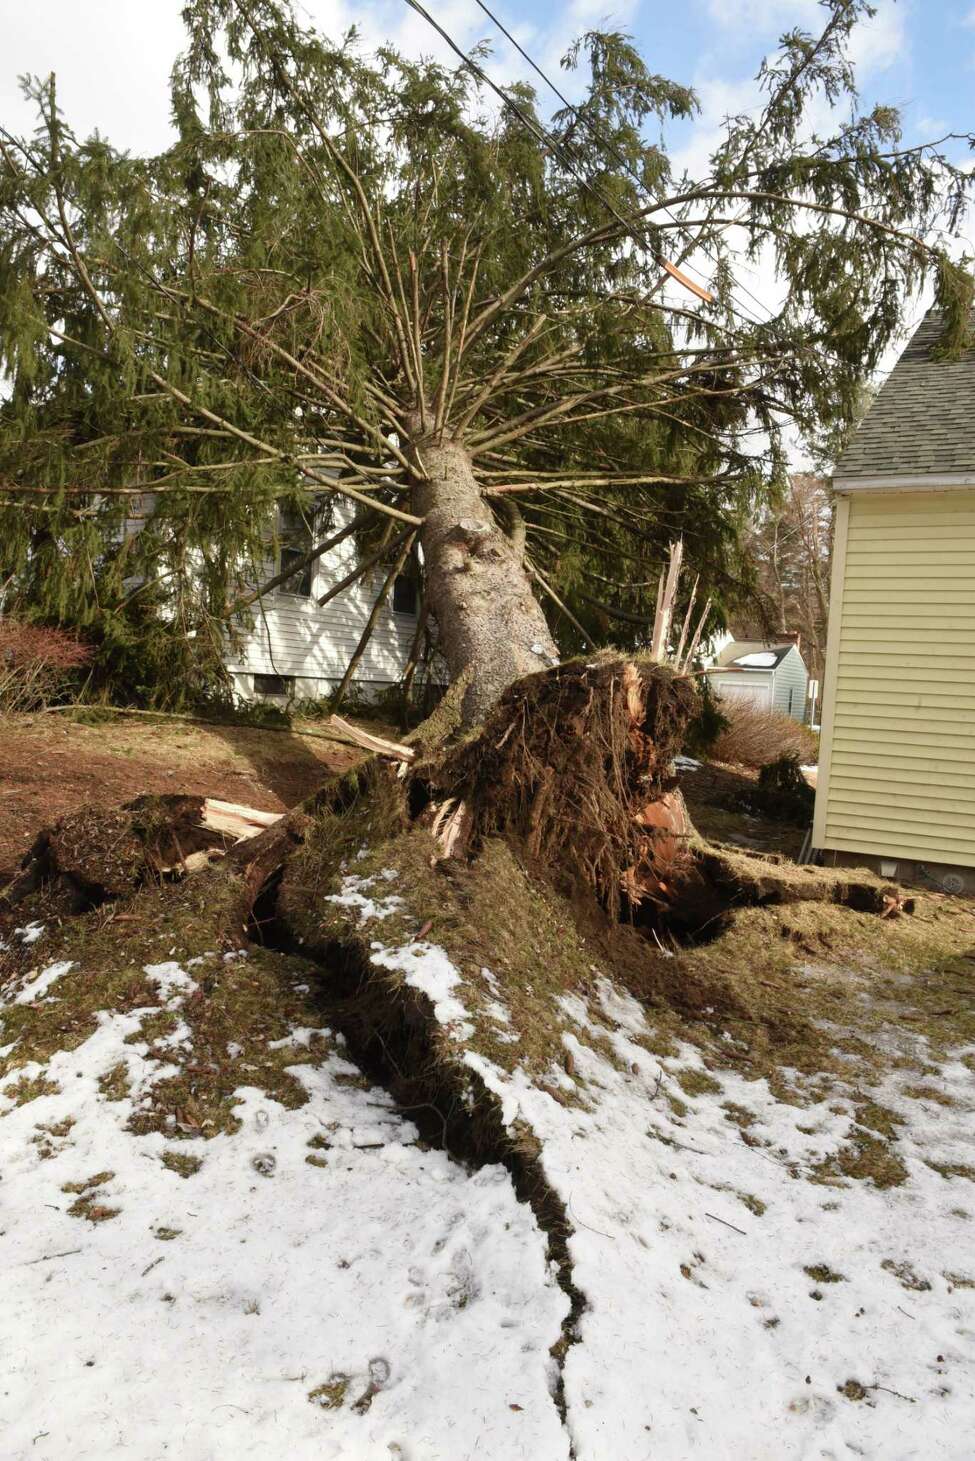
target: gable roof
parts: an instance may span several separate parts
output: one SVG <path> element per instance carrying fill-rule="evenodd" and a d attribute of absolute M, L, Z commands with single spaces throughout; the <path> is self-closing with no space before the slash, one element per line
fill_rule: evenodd
<path fill-rule="evenodd" d="M 777 667 L 796 646 L 791 642 L 783 644 L 776 644 L 755 640 L 737 640 L 727 645 L 719 654 L 714 668 L 733 669 L 745 672 L 763 671 L 767 672 Z M 735 662 L 743 657 L 758 654 L 771 656 L 769 663 L 760 665 L 740 665 Z"/>
<path fill-rule="evenodd" d="M 975 344 L 956 360 L 943 361 L 931 358 L 931 350 L 942 334 L 942 318 L 939 312 L 931 309 L 920 324 L 835 467 L 834 480 L 912 476 L 933 476 L 975 472 Z"/>

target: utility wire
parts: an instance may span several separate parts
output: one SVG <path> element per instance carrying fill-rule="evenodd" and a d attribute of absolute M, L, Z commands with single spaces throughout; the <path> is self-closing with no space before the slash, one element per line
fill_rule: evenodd
<path fill-rule="evenodd" d="M 520 55 L 579 122 L 584 125 L 593 137 L 614 159 L 626 172 L 649 199 L 653 195 L 618 147 L 597 128 L 594 122 L 580 109 L 571 102 L 517 40 L 483 0 L 476 0 L 477 4 Z M 772 315 L 767 306 L 745 285 L 741 283 L 740 288 L 770 318 L 764 319 L 753 318 L 747 311 L 747 307 L 734 299 L 734 295 L 729 295 L 733 302 L 738 303 L 751 323 L 759 325 L 767 324 Z M 669 207 L 665 207 L 663 212 L 674 222 L 680 225 L 680 221 Z M 692 265 L 685 265 L 688 271 L 696 274 L 704 281 L 704 275 Z M 707 253 L 707 244 L 700 244 L 701 248 Z"/>
<path fill-rule="evenodd" d="M 641 231 L 635 220 L 624 217 L 594 184 L 577 172 L 559 139 L 546 131 L 500 88 L 480 65 L 451 37 L 418 0 L 406 0 L 407 4 L 429 24 L 472 72 L 490 88 L 538 140 L 543 142 L 556 153 L 579 183 L 599 201 L 627 230 L 632 238 Z M 603 145 L 613 151 L 613 146 L 578 109 L 574 107 L 482 0 L 476 0 L 481 9 L 550 88 Z M 767 320 L 757 320 L 734 307 L 737 302 L 731 293 L 729 312 L 748 326 L 761 328 L 772 323 L 771 311 Z M 827 364 L 839 363 L 834 353 L 814 344 L 806 349 Z M 616 156 L 648 197 L 653 197 L 617 151 Z M 644 229 L 642 234 L 644 245 L 670 270 L 659 251 L 654 249 Z M 763 309 L 768 309 L 744 284 L 741 289 Z M 674 222 L 681 222 L 665 205 L 663 210 Z M 849 0 L 842 13 L 849 9 Z"/>
<path fill-rule="evenodd" d="M 646 197 L 654 201 L 651 193 L 614 143 L 597 129 L 594 123 L 564 95 L 547 74 L 521 45 L 483 0 L 476 0 L 477 4 L 520 55 L 575 117 L 614 158 L 637 184 Z M 766 319 L 755 319 L 750 313 L 742 315 L 739 310 L 731 310 L 739 317 L 760 327 L 773 323 L 773 312 L 741 281 L 738 288 L 766 314 Z M 850 10 L 853 0 L 848 0 L 834 16 L 817 45 L 821 45 L 826 36 L 835 28 Z M 810 351 L 827 364 L 839 364 L 836 354 L 820 346 L 812 346 Z M 676 223 L 681 222 L 668 207 L 664 207 L 664 213 Z M 686 269 L 703 279 L 704 275 L 692 265 L 684 265 Z M 703 242 L 700 247 L 717 264 Z M 766 108 L 766 117 L 776 98 L 772 98 Z M 741 304 L 730 291 L 729 297 L 733 303 Z M 793 75 L 783 86 L 790 84 L 795 79 Z"/>
<path fill-rule="evenodd" d="M 555 154 L 580 185 L 596 199 L 623 227 L 632 238 L 639 242 L 672 273 L 673 267 L 666 264 L 660 252 L 651 242 L 645 229 L 641 229 L 637 221 L 622 214 L 597 186 L 577 170 L 574 159 L 566 154 L 564 143 L 544 128 L 502 89 L 475 59 L 466 52 L 418 0 L 405 0 L 406 4 L 424 19 L 472 73 L 497 95 L 502 102 L 532 135 Z M 734 313 L 750 327 L 760 323 L 732 309 Z M 698 286 L 690 285 L 694 292 L 699 292 Z"/>

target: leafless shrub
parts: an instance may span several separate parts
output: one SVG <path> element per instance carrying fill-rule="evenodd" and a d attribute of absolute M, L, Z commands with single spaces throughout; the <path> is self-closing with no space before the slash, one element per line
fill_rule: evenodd
<path fill-rule="evenodd" d="M 63 630 L 25 624 L 15 619 L 0 619 L 0 715 L 23 713 L 44 708 L 64 696 L 75 673 L 90 662 L 92 650 Z"/>
<path fill-rule="evenodd" d="M 717 761 L 759 768 L 785 757 L 797 757 L 802 764 L 814 763 L 818 757 L 818 738 L 812 730 L 782 713 L 757 707 L 739 699 L 728 697 L 720 701 L 720 710 L 728 725 L 720 732 L 710 749 L 710 756 Z"/>

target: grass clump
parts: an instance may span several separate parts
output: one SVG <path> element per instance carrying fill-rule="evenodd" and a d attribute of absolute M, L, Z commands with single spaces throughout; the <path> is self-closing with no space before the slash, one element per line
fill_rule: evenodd
<path fill-rule="evenodd" d="M 826 1264 L 804 1266 L 803 1272 L 815 1282 L 825 1284 L 833 1284 L 847 1281 L 845 1275 L 834 1271 Z"/>
<path fill-rule="evenodd" d="M 49 1123 L 36 1123 L 35 1134 L 29 1139 L 38 1149 L 38 1157 L 43 1160 L 52 1159 L 63 1150 L 75 1121 L 74 1117 L 67 1117 L 60 1121 Z"/>
<path fill-rule="evenodd" d="M 897 1113 L 872 1101 L 867 1101 L 857 1105 L 855 1114 L 858 1125 L 875 1132 L 889 1140 L 897 1140 L 898 1128 L 904 1124 L 905 1118 Z"/>
<path fill-rule="evenodd" d="M 25 1074 L 4 1088 L 2 1093 L 14 1106 L 18 1107 L 45 1096 L 59 1094 L 61 1089 L 57 1083 L 40 1074 L 29 1076 Z"/>
<path fill-rule="evenodd" d="M 172 1149 L 166 1149 L 160 1159 L 164 1167 L 174 1172 L 182 1178 L 187 1179 L 198 1172 L 202 1166 L 202 1157 Z"/>
<path fill-rule="evenodd" d="M 735 1194 L 740 1202 L 755 1216 L 761 1216 L 767 1211 L 767 1204 L 759 1198 L 753 1194 L 737 1191 Z"/>
<path fill-rule="evenodd" d="M 693 1097 L 720 1093 L 722 1088 L 719 1082 L 706 1072 L 695 1068 L 687 1068 L 676 1072 L 676 1080 L 686 1095 Z"/>
<path fill-rule="evenodd" d="M 119 1101 L 127 1098 L 131 1090 L 127 1064 L 123 1061 L 119 1061 L 98 1079 L 98 1090 L 105 1099 L 111 1101 Z"/>
<path fill-rule="evenodd" d="M 122 1209 L 109 1206 L 100 1200 L 98 1189 L 113 1179 L 116 1174 L 111 1171 L 102 1171 L 89 1178 L 63 1184 L 61 1190 L 67 1194 L 77 1194 L 75 1202 L 67 1209 L 68 1215 L 96 1223 L 110 1220 L 119 1215 Z"/>
<path fill-rule="evenodd" d="M 901 1185 L 907 1180 L 908 1172 L 904 1162 L 890 1150 L 886 1143 L 865 1129 L 854 1127 L 850 1139 L 833 1154 L 813 1169 L 812 1180 L 827 1183 L 836 1182 L 843 1178 L 872 1182 L 874 1186 L 883 1189 Z"/>
<path fill-rule="evenodd" d="M 903 1094 L 912 1099 L 934 1102 L 945 1107 L 952 1107 L 957 1105 L 956 1101 L 949 1093 L 929 1084 L 918 1084 L 903 1087 Z"/>
<path fill-rule="evenodd" d="M 906 1290 L 916 1292 L 930 1291 L 932 1286 L 928 1280 L 919 1276 L 908 1262 L 885 1259 L 880 1265 L 883 1270 L 892 1274 Z"/>
<path fill-rule="evenodd" d="M 962 1178 L 975 1183 L 975 1166 L 959 1163 L 941 1162 L 925 1158 L 926 1165 L 945 1179 Z"/>
<path fill-rule="evenodd" d="M 350 1383 L 350 1378 L 344 1374 L 334 1373 L 325 1382 L 308 1392 L 308 1401 L 322 1409 L 331 1410 L 339 1409 L 344 1403 Z"/>

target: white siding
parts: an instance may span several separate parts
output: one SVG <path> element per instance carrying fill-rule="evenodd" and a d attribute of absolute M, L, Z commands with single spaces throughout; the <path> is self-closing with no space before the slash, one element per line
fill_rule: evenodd
<path fill-rule="evenodd" d="M 794 646 L 776 668 L 773 674 L 773 709 L 800 721 L 804 720 L 808 678 L 808 672 L 799 651 Z"/>
<path fill-rule="evenodd" d="M 240 650 L 229 654 L 228 665 L 243 693 L 250 693 L 250 681 L 239 679 L 256 673 L 296 677 L 295 695 L 324 695 L 338 683 L 356 646 L 388 570 L 378 567 L 321 608 L 316 600 L 355 567 L 357 552 L 354 537 L 350 537 L 314 564 L 311 596 L 305 597 L 275 589 L 253 608 L 254 625 Z M 369 645 L 353 677 L 363 688 L 380 688 L 398 680 L 407 661 L 416 629 L 416 615 L 394 612 L 391 593 L 380 613 Z M 355 509 L 342 503 L 334 511 L 334 529 L 339 529 L 349 521 Z M 276 570 L 274 564 L 268 564 L 268 577 Z"/>

